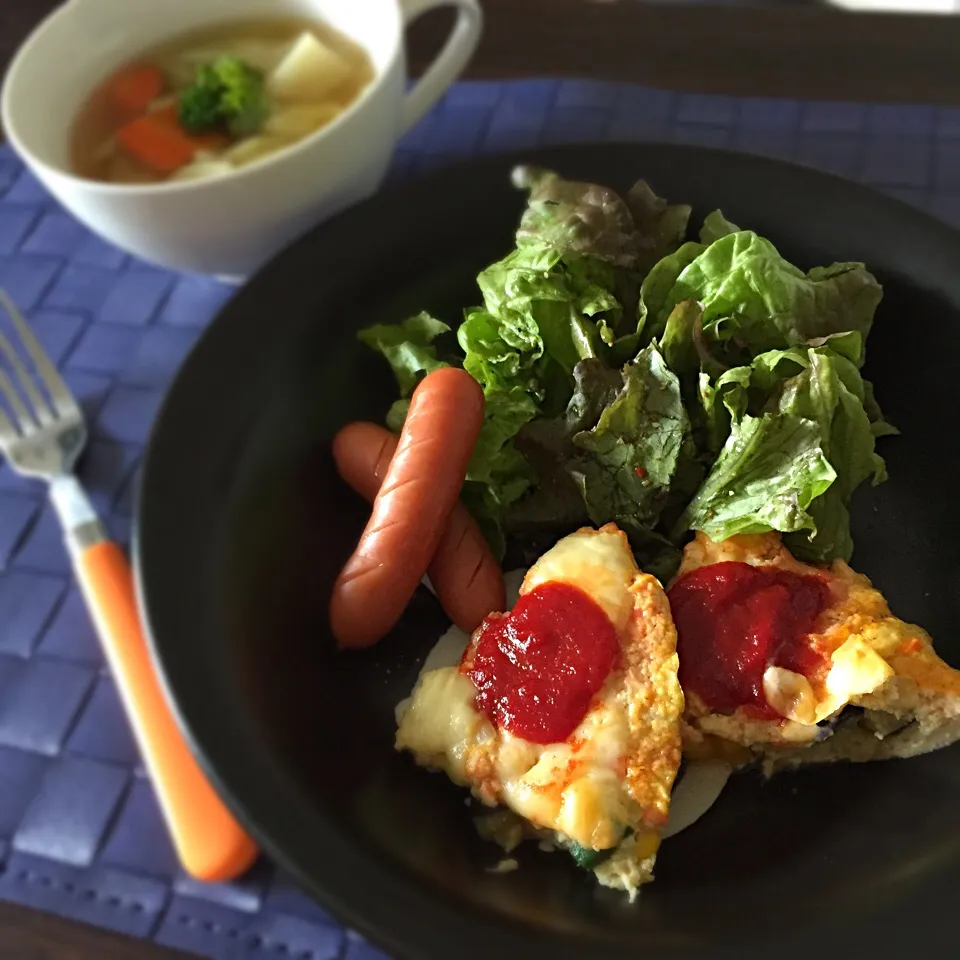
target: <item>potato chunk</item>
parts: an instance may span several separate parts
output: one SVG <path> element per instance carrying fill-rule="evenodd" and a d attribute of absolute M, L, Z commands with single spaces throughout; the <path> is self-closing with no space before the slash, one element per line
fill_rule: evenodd
<path fill-rule="evenodd" d="M 303 32 L 294 43 L 286 55 L 269 76 L 267 84 L 269 93 L 278 100 L 297 103 L 314 102 L 324 99 L 350 77 L 352 67 L 342 56 L 324 44 L 311 32 Z"/>
<path fill-rule="evenodd" d="M 324 102 L 317 104 L 298 104 L 278 107 L 266 120 L 262 129 L 262 133 L 283 137 L 292 141 L 303 138 L 331 122 L 343 109 L 340 104 L 332 102 Z"/>

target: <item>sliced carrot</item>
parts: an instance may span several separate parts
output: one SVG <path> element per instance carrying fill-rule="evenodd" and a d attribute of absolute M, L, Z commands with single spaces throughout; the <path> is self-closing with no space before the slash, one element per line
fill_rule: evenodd
<path fill-rule="evenodd" d="M 166 85 L 164 75 L 159 68 L 151 64 L 142 64 L 123 69 L 109 79 L 106 84 L 107 93 L 113 106 L 129 117 L 144 112 L 150 103 L 163 93 Z"/>
<path fill-rule="evenodd" d="M 148 114 L 134 119 L 121 128 L 116 135 L 117 142 L 133 157 L 156 172 L 164 174 L 172 173 L 192 160 L 198 147 L 193 140 L 177 127 Z"/>
<path fill-rule="evenodd" d="M 230 141 L 228 137 L 220 133 L 190 134 L 180 125 L 177 104 L 170 104 L 150 113 L 151 117 L 176 129 L 193 142 L 197 150 L 217 150 L 222 149 L 229 145 Z"/>

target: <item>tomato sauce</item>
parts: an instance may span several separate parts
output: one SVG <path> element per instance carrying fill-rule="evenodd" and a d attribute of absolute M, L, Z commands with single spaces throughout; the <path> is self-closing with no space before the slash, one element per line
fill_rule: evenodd
<path fill-rule="evenodd" d="M 603 609 L 581 589 L 563 582 L 547 582 L 521 597 L 510 614 L 488 616 L 480 628 L 477 641 L 468 651 L 460 668 L 478 688 L 476 705 L 496 726 L 534 743 L 544 744 L 565 741 L 583 720 L 594 697 L 620 659 L 620 645 L 616 630 Z"/>
<path fill-rule="evenodd" d="M 701 567 L 681 577 L 668 592 L 678 634 L 679 678 L 683 688 L 696 694 L 714 712 L 729 713 L 743 706 L 754 717 L 773 720 L 779 716 L 767 703 L 763 689 L 763 675 L 768 666 L 778 666 L 808 677 L 817 671 L 825 659 L 806 638 L 815 630 L 817 619 L 830 602 L 830 589 L 822 577 L 729 561 Z"/>

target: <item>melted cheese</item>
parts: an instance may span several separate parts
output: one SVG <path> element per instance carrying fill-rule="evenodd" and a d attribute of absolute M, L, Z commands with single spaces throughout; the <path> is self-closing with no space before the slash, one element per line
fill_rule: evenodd
<path fill-rule="evenodd" d="M 825 696 L 818 706 L 816 721 L 827 718 L 858 697 L 876 691 L 894 675 L 894 671 L 885 660 L 870 647 L 860 635 L 851 635 L 831 655 L 831 666 L 824 683 Z"/>
<path fill-rule="evenodd" d="M 562 743 L 536 745 L 497 728 L 476 710 L 474 684 L 454 666 L 442 666 L 423 672 L 407 707 L 400 712 L 396 749 L 410 751 L 421 765 L 445 772 L 456 783 L 467 786 L 487 805 L 503 804 L 538 830 L 555 832 L 563 843 L 574 841 L 589 849 L 605 850 L 619 845 L 616 862 L 637 858 L 638 843 L 645 867 L 625 867 L 609 873 L 610 884 L 632 890 L 640 873 L 648 879 L 656 848 L 656 830 L 666 821 L 670 791 L 679 763 L 679 720 L 683 702 L 677 679 L 676 637 L 665 596 L 655 578 L 639 573 L 623 533 L 611 525 L 597 530 L 582 530 L 560 541 L 529 570 L 519 591 L 522 595 L 547 582 L 570 582 L 591 596 L 609 616 L 621 639 L 625 666 L 611 675 L 572 736 Z"/>
<path fill-rule="evenodd" d="M 536 563 L 527 574 L 520 591 L 525 595 L 541 584 L 549 582 L 564 582 L 574 585 L 588 594 L 602 607 L 618 632 L 623 630 L 634 609 L 633 597 L 628 588 L 639 571 L 620 530 L 606 529 L 574 534 L 561 540 Z"/>
<path fill-rule="evenodd" d="M 476 689 L 471 681 L 455 667 L 443 667 L 424 672 L 407 707 L 403 714 L 396 738 L 396 748 L 412 750 L 422 765 L 446 771 L 452 780 L 462 786 L 470 784 L 466 769 L 466 759 L 469 749 L 494 738 L 494 731 L 488 720 L 474 708 Z"/>

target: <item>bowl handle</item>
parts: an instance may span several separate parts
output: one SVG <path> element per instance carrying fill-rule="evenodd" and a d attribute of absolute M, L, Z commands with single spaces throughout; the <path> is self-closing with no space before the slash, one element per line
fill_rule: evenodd
<path fill-rule="evenodd" d="M 459 9 L 455 25 L 442 50 L 424 74 L 408 93 L 404 102 L 402 118 L 402 132 L 406 132 L 431 108 L 462 71 L 476 48 L 482 32 L 483 16 L 478 0 L 401 0 L 400 5 L 405 27 L 428 10 L 442 6 L 454 6 Z"/>

